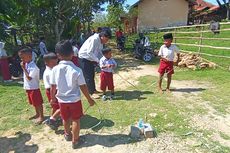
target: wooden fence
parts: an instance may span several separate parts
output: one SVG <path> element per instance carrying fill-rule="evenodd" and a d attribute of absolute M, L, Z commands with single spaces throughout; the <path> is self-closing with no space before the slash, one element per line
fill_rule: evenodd
<path fill-rule="evenodd" d="M 228 38 L 210 38 L 204 37 L 204 34 L 207 33 L 212 33 L 212 31 L 208 29 L 209 25 L 210 24 L 203 24 L 199 25 L 185 26 L 176 27 L 160 28 L 156 30 L 150 30 L 150 33 L 155 33 L 156 35 L 155 41 L 156 43 L 159 42 L 159 38 L 158 33 L 162 32 L 166 32 L 169 31 L 173 33 L 174 37 L 174 44 L 176 44 L 182 46 L 198 47 L 197 53 L 203 55 L 214 57 L 219 57 L 223 58 L 230 59 L 230 53 L 229 55 L 229 56 L 212 54 L 207 53 L 203 53 L 202 50 L 203 48 L 207 48 L 221 50 L 227 50 L 230 52 L 230 36 L 229 34 Z M 212 40 L 225 41 L 229 42 L 229 46 L 225 47 L 214 46 L 210 45 L 205 45 L 203 44 L 203 40 Z M 189 39 L 198 40 L 198 44 L 179 43 L 177 41 L 183 39 Z M 224 23 L 220 23 L 221 29 L 215 31 L 221 32 L 230 31 L 230 26 L 227 28 L 222 28 L 223 25 L 230 25 L 230 22 L 222 22 Z M 195 34 L 199 34 L 199 36 L 197 37 L 186 36 L 184 37 L 178 36 L 178 34 L 191 34 L 191 35 Z M 183 52 L 193 52 L 195 51 L 189 50 L 180 50 Z M 193 29 L 191 28 L 195 28 L 197 29 L 192 31 L 188 30 L 183 30 L 186 29 Z M 206 27 L 206 31 L 205 29 Z"/>

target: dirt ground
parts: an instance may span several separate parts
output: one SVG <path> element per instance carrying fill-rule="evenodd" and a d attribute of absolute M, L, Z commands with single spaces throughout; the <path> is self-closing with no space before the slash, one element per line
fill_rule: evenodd
<path fill-rule="evenodd" d="M 105 130 L 97 132 L 86 130 L 81 131 L 84 135 L 86 142 L 81 148 L 74 151 L 71 148 L 71 143 L 65 141 L 61 132 L 60 133 L 56 133 L 45 126 L 42 132 L 29 134 L 25 133 L 15 133 L 15 131 L 10 131 L 4 134 L 0 139 L 0 153 L 13 153 L 15 149 L 19 153 L 47 153 L 51 152 L 56 153 L 68 153 L 72 152 L 87 153 L 124 153 L 131 152 L 135 153 L 162 152 L 172 153 L 201 152 L 198 150 L 191 150 L 191 146 L 199 144 L 199 139 L 181 139 L 170 133 L 160 133 L 157 138 L 138 141 L 140 142 L 133 143 L 129 136 L 129 126 L 126 131 L 107 131 Z M 178 81 L 172 80 L 172 93 L 174 101 L 185 99 L 192 102 L 187 107 L 194 110 L 197 105 L 207 110 L 209 114 L 191 116 L 190 123 L 192 126 L 198 129 L 207 129 L 215 131 L 216 134 L 210 135 L 211 138 L 230 148 L 230 142 L 220 137 L 219 131 L 221 131 L 227 135 L 230 135 L 230 115 L 226 116 L 219 115 L 214 108 L 207 102 L 201 102 L 200 92 L 201 93 L 208 88 L 214 88 L 212 84 L 195 80 L 183 81 Z M 117 61 L 122 64 L 119 71 L 114 74 L 114 80 L 116 83 L 116 88 L 124 90 L 132 84 L 137 85 L 139 77 L 149 75 L 158 77 L 157 67 L 152 65 L 141 65 L 140 62 L 127 55 L 127 57 L 116 55 Z M 155 114 L 149 114 L 154 117 Z M 202 137 L 201 133 L 200 137 Z"/>

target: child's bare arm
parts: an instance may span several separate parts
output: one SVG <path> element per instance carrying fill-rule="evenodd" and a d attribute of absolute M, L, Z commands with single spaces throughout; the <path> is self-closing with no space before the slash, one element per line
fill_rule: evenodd
<path fill-rule="evenodd" d="M 30 77 L 28 72 L 25 67 L 25 63 L 21 62 L 20 64 L 24 72 L 26 77 L 28 80 L 32 80 L 32 78 Z"/>
<path fill-rule="evenodd" d="M 82 92 L 88 101 L 91 107 L 92 106 L 95 104 L 95 101 L 90 97 L 87 86 L 86 85 L 85 83 L 84 85 L 80 85 L 80 88 Z"/>
<path fill-rule="evenodd" d="M 55 96 L 57 89 L 56 90 L 56 85 L 51 85 L 50 91 L 51 97 L 51 103 L 57 102 L 56 101 L 56 97 Z"/>
<path fill-rule="evenodd" d="M 179 63 L 180 57 L 180 53 L 177 53 L 177 63 Z"/>

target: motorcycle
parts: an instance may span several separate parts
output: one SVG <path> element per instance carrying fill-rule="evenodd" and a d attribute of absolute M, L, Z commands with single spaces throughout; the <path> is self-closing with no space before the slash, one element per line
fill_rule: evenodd
<path fill-rule="evenodd" d="M 20 64 L 21 62 L 21 61 L 20 57 L 16 54 L 14 55 L 13 56 L 9 58 L 9 69 L 11 76 L 15 77 L 19 77 L 23 72 L 23 71 Z"/>
<path fill-rule="evenodd" d="M 134 49 L 134 57 L 138 59 L 140 59 L 146 62 L 147 62 L 151 61 L 154 57 L 155 56 L 153 50 L 150 45 L 151 45 L 150 41 L 149 41 L 148 37 L 144 36 L 145 37 L 141 39 L 137 39 L 133 45 Z"/>
<path fill-rule="evenodd" d="M 125 47 L 125 36 L 122 36 L 118 38 L 117 41 L 117 47 L 120 51 L 124 51 Z"/>

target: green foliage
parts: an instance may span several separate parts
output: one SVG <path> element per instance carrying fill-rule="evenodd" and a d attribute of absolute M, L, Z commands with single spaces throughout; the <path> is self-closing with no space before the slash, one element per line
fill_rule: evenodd
<path fill-rule="evenodd" d="M 0 0 L 0 22 L 8 25 L 9 26 L 16 26 L 18 31 L 17 32 L 17 37 L 21 39 L 25 43 L 28 41 L 33 41 L 37 42 L 40 36 L 45 36 L 48 46 L 54 46 L 55 43 L 61 39 L 65 39 L 70 38 L 76 36 L 81 29 L 89 31 L 92 23 L 93 18 L 93 14 L 101 10 L 101 5 L 108 2 L 112 5 L 116 5 L 124 2 L 124 0 L 61 0 L 32 0 L 34 1 L 26 0 Z M 11 35 L 6 33 L 4 27 L 0 25 L 0 39 L 1 39 L 12 44 L 12 38 L 6 37 Z M 47 47 L 52 48 L 53 47 Z"/>
<path fill-rule="evenodd" d="M 102 13 L 98 13 L 96 14 L 95 14 L 92 26 L 93 26 L 93 28 L 101 27 L 108 26 L 107 15 Z"/>
<path fill-rule="evenodd" d="M 122 4 L 117 4 L 119 5 L 109 5 L 107 9 L 108 13 L 108 25 L 111 27 L 119 27 L 121 24 L 121 18 L 120 18 L 123 13 L 124 15 L 124 10 Z"/>

